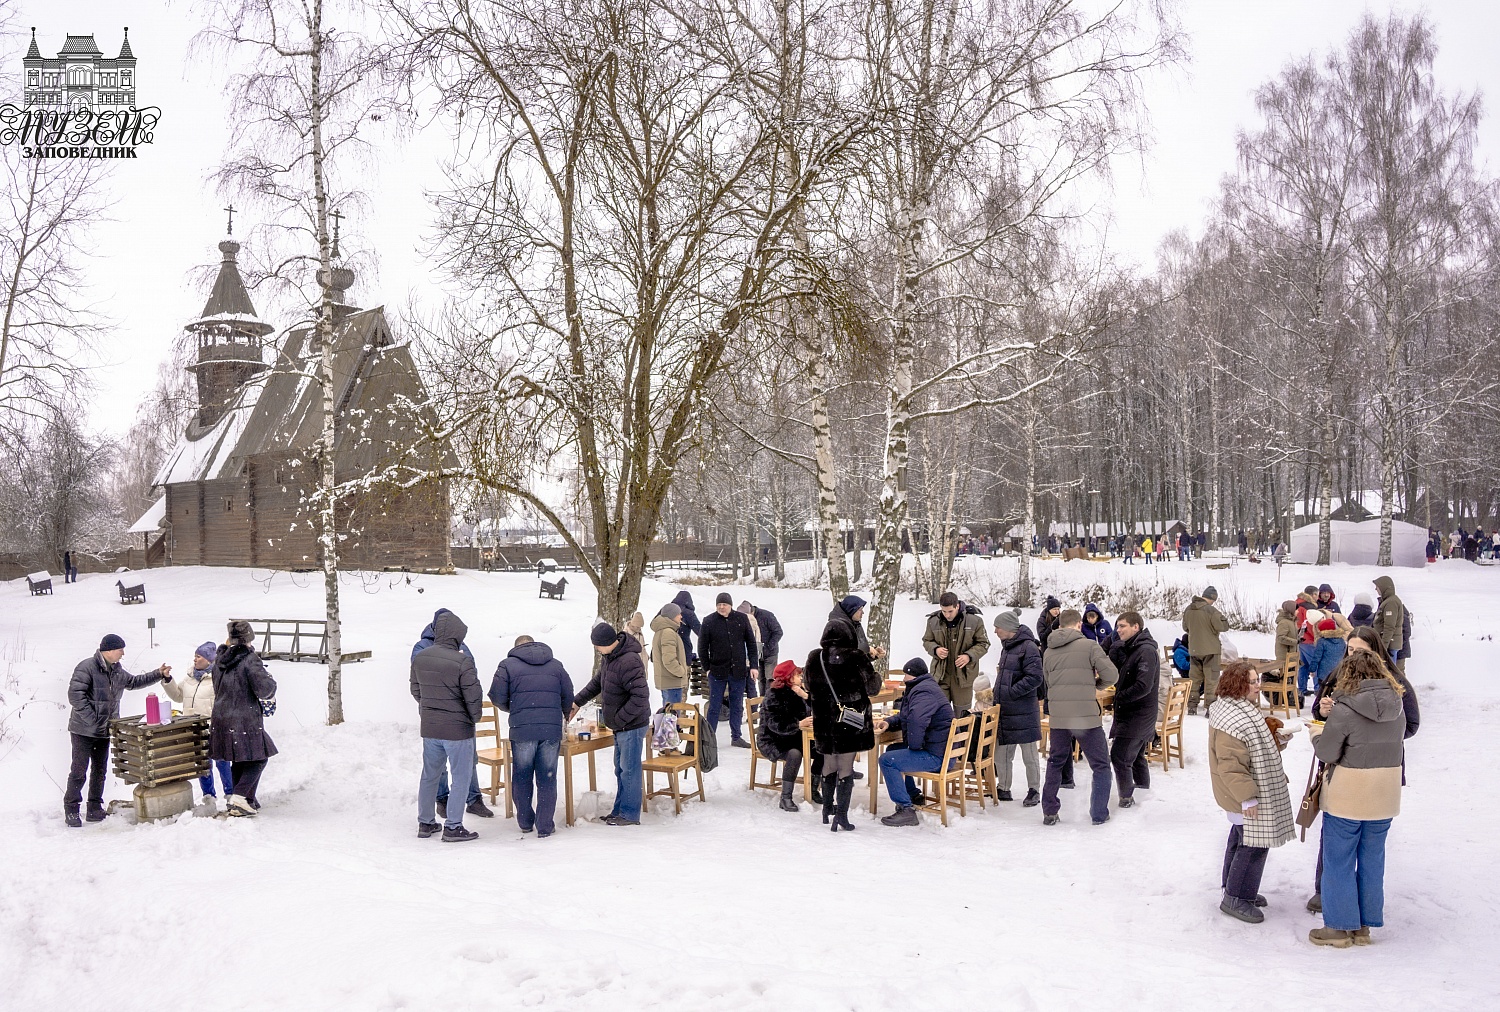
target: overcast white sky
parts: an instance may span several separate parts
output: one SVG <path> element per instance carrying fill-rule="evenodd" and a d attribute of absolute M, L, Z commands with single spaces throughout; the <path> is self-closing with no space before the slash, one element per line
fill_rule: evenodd
<path fill-rule="evenodd" d="M 202 269 L 218 262 L 216 243 L 224 236 L 224 196 L 214 192 L 208 177 L 224 152 L 233 125 L 225 122 L 222 69 L 188 59 L 188 44 L 198 25 L 192 5 L 182 0 L 18 0 L 17 33 L 0 57 L 19 89 L 22 56 L 34 24 L 43 55 L 54 56 L 66 34 L 93 34 L 105 55 L 116 54 L 126 25 L 138 63 L 138 103 L 163 108 L 155 143 L 141 149 L 140 159 L 116 165 L 112 219 L 94 230 L 93 298 L 116 323 L 96 377 L 100 393 L 89 414 L 107 432 L 122 433 L 181 327 L 199 313 L 207 292 Z M 1181 17 L 1190 38 L 1190 64 L 1149 81 L 1146 94 L 1156 140 L 1144 157 L 1116 165 L 1114 187 L 1101 201 L 1113 217 L 1108 243 L 1125 259 L 1149 265 L 1160 238 L 1177 227 L 1196 232 L 1223 174 L 1233 168 L 1235 130 L 1254 121 L 1252 92 L 1290 59 L 1341 43 L 1363 11 L 1416 10 L 1416 5 L 1352 0 L 1182 0 Z M 350 295 L 359 305 L 404 305 L 410 294 L 433 290 L 437 276 L 420 252 L 432 220 L 421 189 L 436 182 L 439 151 L 417 143 L 388 153 L 371 184 L 372 212 L 368 220 L 346 221 L 356 246 L 378 254 L 379 276 L 362 275 Z M 1500 63 L 1494 52 L 1500 33 L 1500 3 L 1495 0 L 1434 0 L 1424 6 L 1437 23 L 1440 45 L 1438 75 L 1445 90 L 1480 90 L 1491 102 L 1500 92 Z M 1493 165 L 1497 137 L 1493 115 L 1481 127 L 1480 158 Z M 247 223 L 237 214 L 236 233 Z"/>

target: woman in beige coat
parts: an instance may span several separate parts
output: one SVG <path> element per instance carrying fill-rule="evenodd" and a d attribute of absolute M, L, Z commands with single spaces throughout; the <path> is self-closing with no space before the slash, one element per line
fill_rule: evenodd
<path fill-rule="evenodd" d="M 1221 911 L 1248 923 L 1260 923 L 1265 919 L 1260 910 L 1267 902 L 1258 891 L 1269 850 L 1290 841 L 1294 835 L 1294 814 L 1279 751 L 1286 743 L 1271 732 L 1256 702 L 1259 692 L 1259 678 L 1254 668 L 1244 660 L 1231 661 L 1220 677 L 1217 697 L 1209 710 L 1209 749 L 1211 780 L 1215 800 L 1224 811 L 1231 825 L 1223 865 Z"/>
<path fill-rule="evenodd" d="M 673 603 L 665 604 L 650 625 L 653 636 L 650 651 L 655 684 L 662 694 L 663 703 L 684 702 L 689 682 L 690 670 L 679 629 L 681 622 L 681 608 Z"/>

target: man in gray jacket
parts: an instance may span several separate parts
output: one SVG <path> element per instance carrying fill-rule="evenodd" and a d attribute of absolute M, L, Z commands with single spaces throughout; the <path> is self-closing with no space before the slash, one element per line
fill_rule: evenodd
<path fill-rule="evenodd" d="M 1111 778 L 1107 738 L 1102 726 L 1102 710 L 1097 697 L 1097 690 L 1116 683 L 1117 669 L 1097 642 L 1082 635 L 1082 615 L 1073 608 L 1060 614 L 1058 628 L 1051 633 L 1043 664 L 1047 690 L 1049 721 L 1048 762 L 1042 797 L 1044 825 L 1055 825 L 1059 820 L 1059 791 L 1064 765 L 1071 756 L 1075 741 L 1080 745 L 1092 772 L 1090 813 L 1094 826 L 1108 821 Z"/>
<path fill-rule="evenodd" d="M 410 691 L 418 703 L 423 744 L 423 769 L 418 794 L 419 839 L 437 834 L 440 828 L 435 815 L 438 782 L 445 765 L 450 769 L 452 799 L 467 797 L 475 763 L 475 728 L 482 715 L 482 692 L 473 658 L 462 649 L 467 627 L 453 612 L 441 611 L 434 616 L 434 644 L 413 656 L 411 663 Z M 463 827 L 464 809 L 456 804 L 448 804 L 442 828 L 443 842 L 466 842 L 479 836 Z"/>

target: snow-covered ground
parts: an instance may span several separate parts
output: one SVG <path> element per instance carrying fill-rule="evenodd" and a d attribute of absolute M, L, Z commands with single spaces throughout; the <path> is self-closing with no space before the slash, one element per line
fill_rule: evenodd
<path fill-rule="evenodd" d="M 127 639 L 126 668 L 186 667 L 197 642 L 222 639 L 226 617 L 317 617 L 321 603 L 317 577 L 188 567 L 144 573 L 150 604 L 119 606 L 112 576 L 85 576 L 50 597 L 28 598 L 23 581 L 0 585 L 0 673 L 8 703 L 35 694 L 0 761 L 0 1008 L 216 1009 L 557 1008 L 912 1009 L 1233 1009 L 1329 1002 L 1349 1008 L 1489 1009 L 1500 994 L 1496 813 L 1489 794 L 1499 663 L 1500 569 L 1449 563 L 1392 574 L 1417 619 L 1409 672 L 1420 693 L 1424 726 L 1408 748 L 1409 787 L 1389 841 L 1386 926 L 1370 949 L 1317 950 L 1305 941 L 1315 846 L 1294 842 L 1271 854 L 1263 890 L 1271 902 L 1264 925 L 1246 926 L 1216 911 L 1225 824 L 1208 789 L 1204 719 L 1189 721 L 1187 769 L 1155 774 L 1141 805 L 1096 828 L 1086 819 L 1086 769 L 1054 829 L 1017 803 L 914 830 L 888 830 L 860 812 L 855 835 L 826 833 L 812 809 L 782 814 L 768 792 L 747 792 L 747 754 L 724 747 L 704 804 L 690 803 L 681 818 L 655 808 L 638 830 L 582 823 L 545 841 L 520 835 L 513 821 L 468 819 L 482 838 L 460 847 L 414 837 L 419 744 L 407 681 L 408 648 L 437 606 L 464 617 L 484 681 L 520 632 L 550 643 L 580 683 L 588 668 L 592 596 L 579 580 L 564 603 L 537 600 L 534 576 L 464 572 L 448 577 L 346 576 L 346 647 L 374 650 L 374 659 L 345 668 L 346 725 L 326 728 L 322 667 L 274 662 L 280 709 L 267 724 L 281 751 L 262 779 L 263 815 L 254 821 L 193 818 L 133 827 L 120 817 L 76 831 L 63 827 L 60 800 L 68 763 L 65 690 L 71 669 L 109 631 Z M 1331 582 L 1347 606 L 1379 571 L 1361 567 L 1292 567 L 1246 566 L 1208 573 L 1200 562 L 1133 568 L 1082 562 L 1038 564 L 1037 588 L 1076 606 L 1091 586 L 1122 595 L 1134 584 L 1216 585 L 1229 600 L 1269 608 L 1307 583 Z M 806 655 L 830 606 L 826 591 L 733 588 L 776 613 L 787 630 L 782 657 Z M 924 603 L 902 601 L 895 622 L 896 661 L 919 653 Z M 1310 750 L 1301 735 L 1284 755 L 1295 795 L 1306 776 Z M 1002 587 L 1014 562 L 976 562 L 967 579 Z M 679 588 L 653 582 L 643 596 L 648 615 Z M 1265 654 L 1268 635 L 1234 633 L 1242 652 Z M 1156 638 L 1170 642 L 1177 622 L 1151 615 Z M 691 588 L 704 615 L 718 588 Z M 144 693 L 130 693 L 123 712 L 142 712 Z M 111 779 L 105 798 L 127 798 L 129 788 Z"/>

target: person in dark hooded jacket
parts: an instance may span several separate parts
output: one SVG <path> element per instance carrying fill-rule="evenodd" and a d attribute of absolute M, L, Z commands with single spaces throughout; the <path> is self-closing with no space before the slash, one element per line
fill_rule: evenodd
<path fill-rule="evenodd" d="M 1084 608 L 1082 629 L 1084 636 L 1095 641 L 1108 652 L 1115 640 L 1115 631 L 1111 624 L 1104 616 L 1099 606 L 1095 603 L 1088 603 Z"/>
<path fill-rule="evenodd" d="M 687 662 L 690 666 L 698 659 L 693 646 L 693 635 L 701 633 L 701 623 L 696 613 L 692 597 L 689 591 L 683 590 L 676 595 L 671 603 L 676 604 L 681 610 L 681 622 L 678 628 L 678 634 L 681 638 Z"/>
<path fill-rule="evenodd" d="M 88 781 L 87 821 L 101 822 L 106 816 L 102 798 L 105 779 L 108 771 L 109 722 L 119 716 L 120 699 L 125 691 L 138 689 L 170 680 L 170 668 L 164 665 L 154 671 L 134 676 L 119 666 L 126 646 L 124 640 L 114 633 L 103 637 L 98 650 L 75 666 L 67 692 L 71 710 L 68 726 L 72 745 L 72 759 L 64 797 L 64 812 L 67 825 L 76 829 L 82 825 L 79 815 L 83 784 Z"/>
<path fill-rule="evenodd" d="M 478 817 L 491 818 L 494 814 L 484 803 L 477 768 L 477 750 L 476 759 L 472 772 L 465 811 Z M 411 651 L 411 659 L 415 660 L 418 654 L 435 643 L 435 623 L 439 616 L 452 613 L 447 608 L 438 608 L 434 615 L 434 621 L 427 624 Z M 445 816 L 450 790 L 448 771 L 444 764 L 438 783 L 435 805 L 435 815 Z M 473 656 L 466 643 L 460 643 L 460 650 L 472 660 Z"/>
<path fill-rule="evenodd" d="M 1341 607 L 1337 601 L 1335 593 L 1330 584 L 1324 583 L 1318 587 L 1316 598 L 1316 607 L 1321 611 L 1341 612 Z"/>
<path fill-rule="evenodd" d="M 895 728 L 903 732 L 905 748 L 887 750 L 881 757 L 879 764 L 891 799 L 897 811 L 881 820 L 884 825 L 893 827 L 917 825 L 919 821 L 911 799 L 918 791 L 917 782 L 906 774 L 917 772 L 939 772 L 955 713 L 946 693 L 932 677 L 924 660 L 918 657 L 910 659 L 902 668 L 906 676 L 905 691 L 892 717 L 874 722 L 876 733 Z"/>
<path fill-rule="evenodd" d="M 410 690 L 418 704 L 423 742 L 423 769 L 418 793 L 419 838 L 427 838 L 441 831 L 443 842 L 467 842 L 479 835 L 463 827 L 463 810 L 449 804 L 441 827 L 436 820 L 436 803 L 440 771 L 448 765 L 453 789 L 466 797 L 475 766 L 475 729 L 482 715 L 482 694 L 473 657 L 462 649 L 468 628 L 456 614 L 445 610 L 434 615 L 434 644 L 416 654 L 411 661 Z"/>
<path fill-rule="evenodd" d="M 1117 621 L 1118 639 L 1108 652 L 1118 672 L 1110 733 L 1111 743 L 1110 759 L 1119 793 L 1118 807 L 1127 808 L 1134 806 L 1134 789 L 1150 789 L 1150 774 L 1146 751 L 1155 734 L 1161 669 L 1160 649 L 1138 612 L 1130 611 L 1120 615 Z"/>
<path fill-rule="evenodd" d="M 574 697 L 574 710 L 596 697 L 600 697 L 603 723 L 613 732 L 615 743 L 615 769 L 617 789 L 612 812 L 603 822 L 612 826 L 639 826 L 643 797 L 643 751 L 649 730 L 651 712 L 650 689 L 640 643 L 626 632 L 617 632 L 609 623 L 599 622 L 591 631 L 591 642 L 602 661 L 594 676 Z"/>
<path fill-rule="evenodd" d="M 1059 615 L 1061 610 L 1061 603 L 1054 595 L 1048 595 L 1045 600 L 1044 605 L 1036 623 L 1035 634 L 1040 652 L 1044 654 L 1047 648 L 1050 633 L 1057 628 Z"/>
<path fill-rule="evenodd" d="M 999 745 L 1003 746 L 1003 753 L 997 757 L 999 801 L 1010 801 L 1014 759 L 1017 749 L 1021 752 L 1029 789 L 1022 806 L 1032 807 L 1040 803 L 1041 776 L 1038 744 L 1041 740 L 1040 702 L 1045 686 L 1042 657 L 1037 641 L 1029 628 L 1020 622 L 1020 610 L 1011 610 L 997 615 L 994 625 L 997 637 L 1002 643 L 1002 654 L 994 689 L 994 700 L 1000 707 Z"/>
<path fill-rule="evenodd" d="M 872 663 L 885 657 L 882 649 L 872 648 L 861 624 L 866 601 L 850 594 L 831 611 L 820 639 L 820 648 L 809 655 L 804 674 L 813 714 L 815 742 L 822 757 L 823 823 L 832 822 L 831 831 L 851 831 L 856 827 L 846 819 L 853 789 L 853 764 L 856 754 L 874 747 L 873 716 L 870 696 L 878 693 L 884 681 Z M 839 719 L 845 709 L 859 715 L 858 727 Z"/>
<path fill-rule="evenodd" d="M 540 839 L 550 836 L 555 830 L 556 787 L 557 767 L 566 715 L 572 710 L 573 686 L 566 669 L 554 656 L 549 646 L 522 635 L 496 669 L 489 692 L 490 701 L 499 709 L 508 713 L 512 758 L 511 790 L 515 800 L 518 824 L 523 834 L 536 830 Z M 533 786 L 537 801 L 533 809 Z"/>
<path fill-rule="evenodd" d="M 277 754 L 277 749 L 264 729 L 265 705 L 274 701 L 277 685 L 254 648 L 254 633 L 248 621 L 238 620 L 229 623 L 227 642 L 218 648 L 212 674 L 215 686 L 208 755 L 212 760 L 231 762 L 232 793 L 227 802 L 228 815 L 239 817 L 254 816 L 260 807 L 257 796 L 259 781 L 269 758 Z"/>

